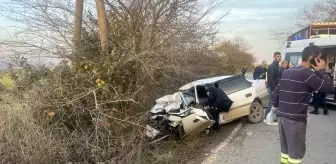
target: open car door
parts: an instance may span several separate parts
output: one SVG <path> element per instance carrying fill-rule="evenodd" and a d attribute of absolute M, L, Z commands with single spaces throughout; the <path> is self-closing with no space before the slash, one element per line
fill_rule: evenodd
<path fill-rule="evenodd" d="M 181 133 L 180 136 L 183 137 L 187 135 L 194 135 L 206 130 L 207 128 L 211 128 L 209 127 L 215 122 L 212 120 L 210 120 L 207 114 L 204 110 L 196 108 L 191 107 L 189 105 L 191 101 L 189 100 L 192 99 L 188 94 L 182 94 L 181 92 L 181 96 L 184 108 L 188 109 L 190 108 L 191 110 L 190 114 L 182 118 L 181 119 L 181 123 L 183 128 L 183 132 L 179 132 Z"/>
<path fill-rule="evenodd" d="M 250 114 L 250 110 L 251 104 L 256 96 L 256 92 L 254 88 L 252 87 L 252 83 L 246 80 L 244 76 L 233 76 L 235 77 L 225 79 L 217 82 L 218 87 L 224 91 L 233 102 L 233 103 L 228 113 L 224 112 L 223 111 L 220 115 L 220 123 L 223 124 L 229 122 L 236 119 Z"/>

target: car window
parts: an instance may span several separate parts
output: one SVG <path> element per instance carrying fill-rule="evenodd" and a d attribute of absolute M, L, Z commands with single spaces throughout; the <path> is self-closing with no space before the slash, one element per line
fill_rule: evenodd
<path fill-rule="evenodd" d="M 226 94 L 229 94 L 243 90 L 252 86 L 250 82 L 249 82 L 244 78 L 235 78 L 237 79 L 233 79 L 228 81 L 220 82 L 218 83 L 218 87 L 222 89 Z"/>
<path fill-rule="evenodd" d="M 186 102 L 186 104 L 183 104 L 187 106 L 192 102 L 195 102 L 195 94 L 193 92 L 189 91 L 183 91 L 182 94 Z"/>

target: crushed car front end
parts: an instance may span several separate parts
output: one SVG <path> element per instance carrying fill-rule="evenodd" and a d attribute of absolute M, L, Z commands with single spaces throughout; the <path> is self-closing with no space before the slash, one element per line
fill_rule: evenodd
<path fill-rule="evenodd" d="M 150 110 L 151 118 L 151 127 L 159 131 L 158 136 L 171 135 L 178 138 L 182 138 L 187 135 L 194 134 L 201 132 L 205 130 L 211 126 L 214 122 L 209 118 L 207 113 L 201 109 L 195 108 L 191 106 L 195 102 L 195 98 L 191 95 L 185 92 L 183 94 L 182 90 L 181 92 L 177 92 L 171 95 L 167 95 L 156 100 L 156 105 Z"/>

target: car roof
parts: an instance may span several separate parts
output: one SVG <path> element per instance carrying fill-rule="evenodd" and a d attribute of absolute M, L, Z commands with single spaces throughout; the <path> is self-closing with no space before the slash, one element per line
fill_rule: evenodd
<path fill-rule="evenodd" d="M 183 91 L 186 90 L 187 90 L 195 86 L 199 85 L 203 85 L 207 84 L 214 83 L 221 80 L 232 77 L 232 75 L 227 75 L 229 76 L 221 76 L 209 78 L 197 80 L 192 82 L 185 85 L 178 89 Z"/>

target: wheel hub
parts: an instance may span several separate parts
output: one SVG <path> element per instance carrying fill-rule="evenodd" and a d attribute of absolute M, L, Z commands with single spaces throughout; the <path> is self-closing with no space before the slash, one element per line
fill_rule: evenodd
<path fill-rule="evenodd" d="M 258 116 L 260 116 L 261 112 L 260 108 L 257 106 L 252 106 L 251 109 L 251 114 L 254 119 L 257 119 Z"/>

